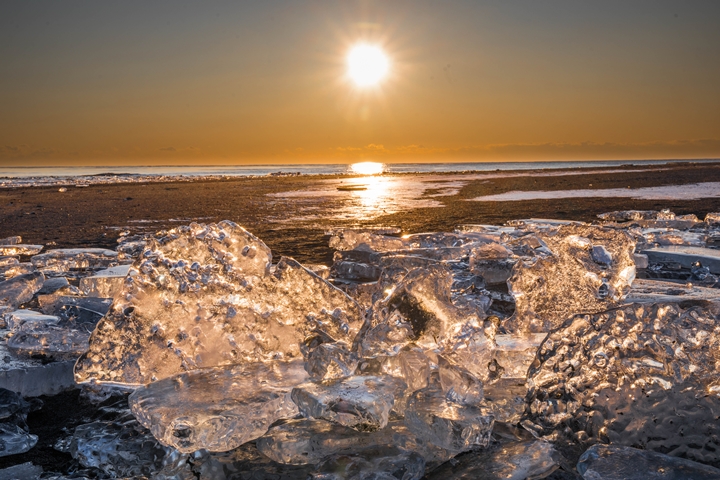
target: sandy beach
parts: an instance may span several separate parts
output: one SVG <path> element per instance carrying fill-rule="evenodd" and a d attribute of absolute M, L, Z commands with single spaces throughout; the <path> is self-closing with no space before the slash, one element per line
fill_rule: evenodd
<path fill-rule="evenodd" d="M 227 219 L 242 225 L 265 241 L 275 254 L 291 256 L 302 262 L 325 263 L 330 253 L 324 233 L 332 228 L 376 226 L 401 228 L 404 233 L 451 231 L 458 225 L 472 223 L 501 224 L 511 219 L 530 218 L 551 218 L 593 221 L 599 213 L 616 210 L 669 208 L 678 214 L 694 213 L 701 217 L 708 212 L 720 211 L 720 198 L 666 198 L 644 199 L 631 198 L 631 192 L 642 187 L 689 186 L 720 181 L 720 163 L 673 163 L 665 165 L 635 166 L 584 169 L 384 175 L 375 177 L 327 176 L 267 176 L 208 181 L 95 185 L 79 188 L 68 184 L 66 192 L 59 192 L 57 186 L 0 189 L 0 236 L 21 235 L 25 241 L 57 248 L 87 246 L 114 248 L 120 232 L 151 233 L 191 222 L 214 222 Z M 473 199 L 510 192 L 559 192 L 579 189 L 597 191 L 597 196 L 531 199 L 516 201 L 479 201 Z M 607 189 L 626 189 L 629 197 L 606 196 Z"/>

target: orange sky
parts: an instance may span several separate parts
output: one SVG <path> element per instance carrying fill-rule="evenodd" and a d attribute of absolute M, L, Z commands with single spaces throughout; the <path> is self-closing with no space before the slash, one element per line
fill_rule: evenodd
<path fill-rule="evenodd" d="M 339 2 L 321 1 L 207 2 L 29 2 L 12 0 L 0 3 L 0 165 L 117 164 L 342 163 L 364 160 L 399 162 L 677 158 L 720 158 L 720 1 L 499 2 L 451 1 Z M 382 45 L 392 60 L 391 76 L 377 87 L 361 91 L 346 79 L 344 57 L 348 48 L 360 40 Z"/>

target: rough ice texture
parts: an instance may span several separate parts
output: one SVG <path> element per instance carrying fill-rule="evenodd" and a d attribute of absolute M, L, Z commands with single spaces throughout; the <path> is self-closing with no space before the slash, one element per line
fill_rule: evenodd
<path fill-rule="evenodd" d="M 629 235 L 622 231 L 591 226 L 563 226 L 552 232 L 538 235 L 553 254 L 546 257 L 537 257 L 517 263 L 508 284 L 517 304 L 515 314 L 505 325 L 510 332 L 546 332 L 558 327 L 566 319 L 576 313 L 594 313 L 619 305 L 635 277 L 635 266 L 632 256 L 636 244 Z"/>
<path fill-rule="evenodd" d="M 390 422 L 385 428 L 372 432 L 361 432 L 329 421 L 308 419 L 295 419 L 273 426 L 265 435 L 257 440 L 256 444 L 261 453 L 280 463 L 291 464 L 314 464 L 331 455 L 351 454 L 360 449 L 375 446 L 386 448 L 397 447 L 408 452 L 413 451 L 420 454 L 427 462 L 445 461 L 452 455 L 448 452 L 420 440 L 400 421 Z"/>
<path fill-rule="evenodd" d="M 160 442 L 183 452 L 191 452 L 201 449 L 212 451 L 227 451 L 264 434 L 270 425 L 277 420 L 296 416 L 299 411 L 288 395 L 292 388 L 306 380 L 307 376 L 301 361 L 258 363 L 196 370 L 161 380 L 140 388 L 131 394 L 129 401 L 133 413 L 141 424 L 147 427 Z"/>
<path fill-rule="evenodd" d="M 578 315 L 548 336 L 528 374 L 528 416 L 524 425 L 551 439 L 568 435 L 583 443 L 610 442 L 616 445 L 635 446 L 711 464 L 720 464 L 720 450 L 717 445 L 720 429 L 715 412 L 720 410 L 717 352 L 720 347 L 720 309 L 716 306 L 682 308 L 676 304 L 634 304 L 594 315 Z"/>
<path fill-rule="evenodd" d="M 106 267 L 118 264 L 118 253 L 112 250 L 97 248 L 78 248 L 76 249 L 60 249 L 50 250 L 45 253 L 33 256 L 31 259 L 32 264 L 42 271 L 47 272 L 64 272 L 73 269 L 80 269 Z"/>
<path fill-rule="evenodd" d="M 7 348 L 18 357 L 36 358 L 41 357 L 54 360 L 74 360 L 87 350 L 90 333 L 90 329 L 84 329 L 80 326 L 57 325 L 36 323 L 26 323 L 12 334 L 7 341 Z"/>
<path fill-rule="evenodd" d="M 685 459 L 654 452 L 628 447 L 609 445 L 596 445 L 589 448 L 580 458 L 577 468 L 585 480 L 715 480 L 720 478 L 720 469 Z"/>
<path fill-rule="evenodd" d="M 0 306 L 8 306 L 14 309 L 23 304 L 31 300 L 36 292 L 41 289 L 45 278 L 43 274 L 39 272 L 16 276 L 11 279 L 0 282 Z"/>
<path fill-rule="evenodd" d="M 321 383 L 309 382 L 298 386 L 292 390 L 292 399 L 297 405 L 303 416 L 311 418 L 328 420 L 361 431 L 373 431 L 384 428 L 388 422 L 390 412 L 395 402 L 395 398 L 404 392 L 406 385 L 402 380 L 388 376 L 353 376 L 331 383 Z"/>
<path fill-rule="evenodd" d="M 264 243 L 232 222 L 225 221 L 217 224 L 205 225 L 194 224 L 172 230 L 164 237 L 152 240 L 132 268 L 138 275 L 128 276 L 121 292 L 117 295 L 109 313 L 98 325 L 90 338 L 90 351 L 79 359 L 76 369 L 77 382 L 93 381 L 126 384 L 144 384 L 192 369 L 274 359 L 290 360 L 301 356 L 300 343 L 310 334 L 320 334 L 325 338 L 350 344 L 362 325 L 363 316 L 358 304 L 345 294 L 291 259 L 283 258 L 271 272 L 271 252 Z"/>
<path fill-rule="evenodd" d="M 130 265 L 121 265 L 96 272 L 91 276 L 85 277 L 80 280 L 79 287 L 84 294 L 89 296 L 107 298 L 112 298 L 121 290 L 125 277 L 129 274 Z"/>
<path fill-rule="evenodd" d="M 485 408 L 472 406 L 464 406 L 448 401 L 442 390 L 431 386 L 413 393 L 409 400 L 405 416 L 407 426 L 417 436 L 430 443 L 453 452 L 461 452 L 476 446 L 488 446 L 494 422 L 494 417 L 491 411 Z"/>
<path fill-rule="evenodd" d="M 392 447 L 367 447 L 346 455 L 335 455 L 327 458 L 317 465 L 316 469 L 309 477 L 313 480 L 418 480 L 423 477 L 425 466 L 424 459 L 416 453 L 406 451 Z"/>
<path fill-rule="evenodd" d="M 433 471 L 427 476 L 428 480 L 520 480 L 544 478 L 558 468 L 558 463 L 555 458 L 557 454 L 552 444 L 547 442 L 530 440 L 514 442 L 464 455 L 455 462 L 445 464 Z"/>

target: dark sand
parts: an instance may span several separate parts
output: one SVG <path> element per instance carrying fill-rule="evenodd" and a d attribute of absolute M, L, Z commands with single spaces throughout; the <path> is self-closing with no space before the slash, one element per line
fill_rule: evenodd
<path fill-rule="evenodd" d="M 371 226 L 397 226 L 407 233 L 430 231 L 452 231 L 457 225 L 467 223 L 501 224 L 509 220 L 534 217 L 593 221 L 599 213 L 616 210 L 668 208 L 679 214 L 696 213 L 701 219 L 709 211 L 720 211 L 720 198 L 692 200 L 640 200 L 594 197 L 579 199 L 538 200 L 503 202 L 473 202 L 466 199 L 516 190 L 598 189 L 690 184 L 701 182 L 720 181 L 720 163 L 687 164 L 681 163 L 664 166 L 622 167 L 632 172 L 610 173 L 571 174 L 556 176 L 538 176 L 539 171 L 513 172 L 517 176 L 472 180 L 455 195 L 433 198 L 443 204 L 441 208 L 415 208 L 388 215 L 351 221 L 322 218 L 324 213 L 337 206 L 337 200 L 321 196 L 301 200 L 272 198 L 268 194 L 313 188 L 334 177 L 327 176 L 281 177 L 261 177 L 191 182 L 96 185 L 84 188 L 69 187 L 66 193 L 58 193 L 58 187 L 35 187 L 0 190 L 0 236 L 21 235 L 26 243 L 44 244 L 49 248 L 92 246 L 114 248 L 119 234 L 125 226 L 133 233 L 146 233 L 174 227 L 198 219 L 203 222 L 214 222 L 227 219 L 242 225 L 267 243 L 277 256 L 289 255 L 303 262 L 319 263 L 326 261 L 330 252 L 323 234 L 328 228 Z M 309 204 L 321 218 L 310 222 L 296 222 L 291 220 L 305 214 Z M 459 175 L 444 174 L 449 182 Z M 429 174 L 407 174 L 421 179 Z M 138 219 L 153 223 L 137 223 Z M 343 182 L 352 183 L 346 176 Z"/>

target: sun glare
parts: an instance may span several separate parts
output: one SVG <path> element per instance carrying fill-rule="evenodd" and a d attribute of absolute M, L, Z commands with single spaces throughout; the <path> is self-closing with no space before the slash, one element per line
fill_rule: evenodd
<path fill-rule="evenodd" d="M 378 84 L 388 73 L 390 65 L 389 59 L 382 49 L 377 46 L 366 44 L 360 44 L 353 47 L 349 52 L 347 58 L 347 74 L 357 86 L 364 87 Z"/>
<path fill-rule="evenodd" d="M 384 166 L 382 163 L 372 162 L 363 162 L 350 165 L 351 172 L 362 175 L 375 175 L 379 174 L 383 172 Z"/>

